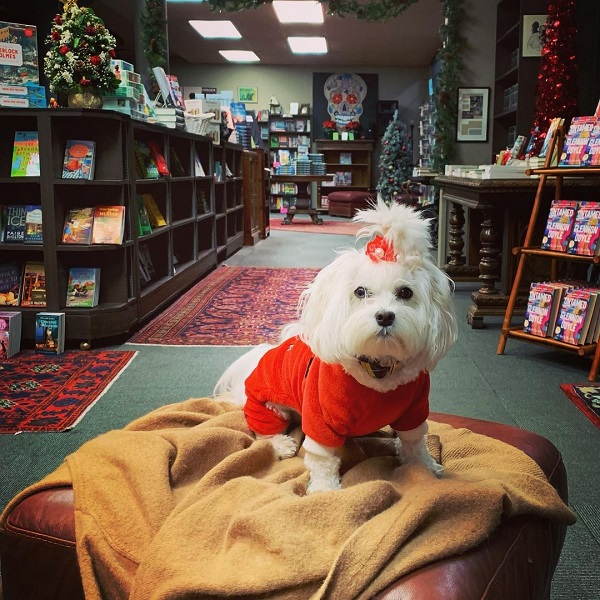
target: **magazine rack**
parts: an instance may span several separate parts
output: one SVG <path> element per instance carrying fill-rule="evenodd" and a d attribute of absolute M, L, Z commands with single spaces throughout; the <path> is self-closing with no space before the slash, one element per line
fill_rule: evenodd
<path fill-rule="evenodd" d="M 596 380 L 600 366 L 600 343 L 587 344 L 577 346 L 559 341 L 552 338 L 545 338 L 529 334 L 523 331 L 523 325 L 511 326 L 512 319 L 527 261 L 533 257 L 543 257 L 550 261 L 551 280 L 557 278 L 558 261 L 567 261 L 592 264 L 600 264 L 600 256 L 582 256 L 541 249 L 539 243 L 536 246 L 534 238 L 538 230 L 543 191 L 549 177 L 554 178 L 554 199 L 562 199 L 563 181 L 564 177 L 591 177 L 600 179 L 600 167 L 549 167 L 556 148 L 562 148 L 564 137 L 564 128 L 561 126 L 553 133 L 543 168 L 525 171 L 529 175 L 540 175 L 535 198 L 523 247 L 514 248 L 512 253 L 519 254 L 518 265 L 508 302 L 497 351 L 499 355 L 504 354 L 506 343 L 508 338 L 549 346 L 576 353 L 581 356 L 591 356 L 593 359 L 588 378 L 591 382 Z"/>

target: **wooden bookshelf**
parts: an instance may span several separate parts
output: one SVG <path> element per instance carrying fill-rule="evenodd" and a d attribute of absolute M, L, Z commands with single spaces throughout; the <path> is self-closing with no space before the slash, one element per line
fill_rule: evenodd
<path fill-rule="evenodd" d="M 86 343 L 124 334 L 159 310 L 243 245 L 243 202 L 242 147 L 226 142 L 217 147 L 206 137 L 137 121 L 111 111 L 64 109 L 0 109 L 0 187 L 4 204 L 41 204 L 43 214 L 43 245 L 0 244 L 0 263 L 33 261 L 44 262 L 46 276 L 46 307 L 40 310 L 66 312 L 66 340 Z M 94 206 L 100 204 L 125 205 L 126 220 L 124 242 L 119 245 L 82 245 L 61 243 L 66 213 L 71 208 Z M 69 308 L 65 306 L 69 268 L 78 267 L 100 267 L 100 303 L 94 308 Z M 70 138 L 96 141 L 96 166 L 94 180 L 61 179 L 65 144 Z M 40 151 L 40 177 L 10 178 L 14 134 L 16 130 L 38 131 Z M 136 174 L 134 147 L 136 141 L 155 142 L 162 151 L 172 175 L 158 179 L 141 179 Z M 136 196 L 145 193 L 152 195 L 168 224 L 142 236 L 138 230 Z M 39 307 L 2 307 L 2 309 L 22 311 L 23 317 L 22 338 L 26 340 L 34 339 L 34 319 Z M 149 282 L 141 275 L 139 265 L 142 244 L 150 255 L 155 274 Z M 228 165 L 232 175 L 215 182 L 213 172 L 216 160 Z M 194 153 L 198 154 L 205 170 L 205 175 L 195 175 Z"/>

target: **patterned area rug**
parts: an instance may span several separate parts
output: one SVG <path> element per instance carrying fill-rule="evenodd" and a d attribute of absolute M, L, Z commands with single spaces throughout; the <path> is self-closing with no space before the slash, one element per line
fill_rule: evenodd
<path fill-rule="evenodd" d="M 221 266 L 194 286 L 173 304 L 131 337 L 128 343 L 158 345 L 180 345 L 201 346 L 205 345 L 244 346 L 277 341 L 281 327 L 295 319 L 297 302 L 300 294 L 320 270 L 313 268 L 272 268 Z"/>
<path fill-rule="evenodd" d="M 0 363 L 0 433 L 35 432 L 58 432 L 73 428 L 118 377 L 138 352 L 132 351 L 69 351 L 56 357 L 30 352 L 22 352 Z"/>
<path fill-rule="evenodd" d="M 348 222 L 328 220 L 326 215 L 323 218 L 323 223 L 319 225 L 313 224 L 308 215 L 295 216 L 291 224 L 287 225 L 282 225 L 284 214 L 279 217 L 270 219 L 270 228 L 273 230 L 279 230 L 295 232 L 336 234 L 347 235 L 354 235 L 364 225 L 347 220 Z"/>
<path fill-rule="evenodd" d="M 586 384 L 579 385 L 567 384 L 562 384 L 560 387 L 566 395 L 585 416 L 600 429 L 600 386 L 596 385 Z"/>

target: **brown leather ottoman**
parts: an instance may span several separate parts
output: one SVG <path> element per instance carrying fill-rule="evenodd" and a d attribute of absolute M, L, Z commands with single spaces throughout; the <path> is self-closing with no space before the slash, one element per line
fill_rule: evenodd
<path fill-rule="evenodd" d="M 504 521 L 491 537 L 476 548 L 464 554 L 429 565 L 401 579 L 377 596 L 377 600 L 502 600 L 549 599 L 551 581 L 565 537 L 566 526 L 531 516 L 522 516 Z M 70 487 L 37 493 L 25 499 L 13 509 L 2 537 L 0 554 L 4 600 L 23 600 L 33 598 L 40 600 L 84 600 L 75 547 L 73 492 Z M 567 478 L 561 455 L 551 442 L 536 434 L 501 424 L 432 412 L 431 419 L 495 438 L 519 448 L 538 463 L 563 500 L 567 503 Z"/>
<path fill-rule="evenodd" d="M 336 191 L 328 194 L 328 201 L 329 205 L 328 212 L 330 216 L 338 216 L 353 217 L 356 211 L 367 208 L 368 202 L 371 198 L 370 193 L 363 191 Z"/>

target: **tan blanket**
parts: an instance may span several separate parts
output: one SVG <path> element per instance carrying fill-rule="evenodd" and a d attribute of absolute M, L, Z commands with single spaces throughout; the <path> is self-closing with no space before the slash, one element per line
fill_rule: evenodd
<path fill-rule="evenodd" d="M 505 516 L 530 513 L 572 524 L 574 517 L 545 478 L 538 466 L 522 452 L 489 437 L 431 422 L 430 451 L 447 469 L 440 481 L 420 466 L 399 466 L 390 440 L 383 436 L 350 441 L 343 450 L 343 490 L 304 496 L 308 476 L 300 456 L 278 462 L 269 443 L 252 439 L 240 408 L 206 399 L 193 399 L 156 410 L 122 430 L 112 431 L 85 444 L 48 477 L 22 493 L 72 482 L 75 492 L 75 511 L 78 554 L 87 599 L 130 598 L 136 600 L 192 598 L 368 599 L 402 575 L 435 560 L 466 551 L 484 540 Z"/>

